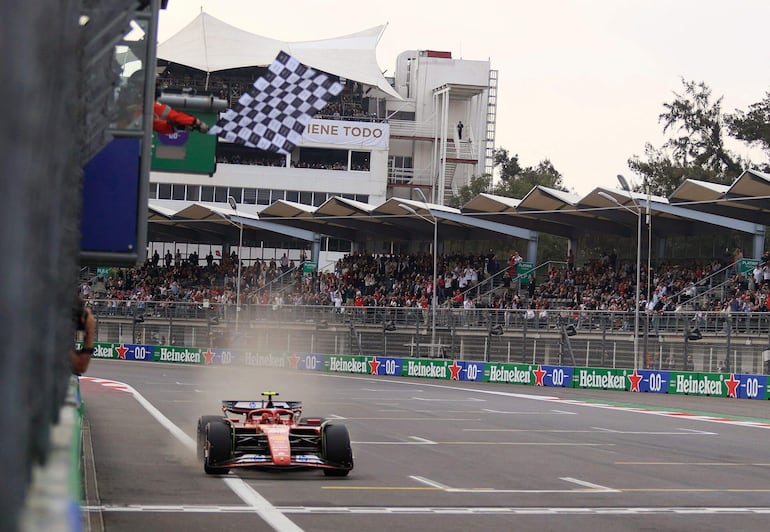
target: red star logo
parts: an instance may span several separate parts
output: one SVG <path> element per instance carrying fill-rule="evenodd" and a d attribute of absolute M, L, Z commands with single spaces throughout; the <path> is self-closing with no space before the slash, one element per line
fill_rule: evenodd
<path fill-rule="evenodd" d="M 118 353 L 118 358 L 121 359 L 126 360 L 126 355 L 129 350 L 122 342 L 118 347 L 114 348 Z"/>
<path fill-rule="evenodd" d="M 627 375 L 627 377 L 631 383 L 630 392 L 640 392 L 640 383 L 643 377 L 637 373 L 637 370 L 635 369 L 632 375 Z"/>
<path fill-rule="evenodd" d="M 542 366 L 538 365 L 537 369 L 532 371 L 535 376 L 535 385 L 538 386 L 544 386 L 544 384 L 543 380 L 545 375 L 546 375 L 546 371 L 542 370 Z"/>
<path fill-rule="evenodd" d="M 202 353 L 205 359 L 205 364 L 208 365 L 214 364 L 213 363 L 215 357 L 215 353 L 211 351 L 210 347 L 206 352 Z"/>
<path fill-rule="evenodd" d="M 459 380 L 459 374 L 462 368 L 460 365 L 459 366 L 455 360 L 452 365 L 448 367 L 451 373 L 450 380 Z"/>
<path fill-rule="evenodd" d="M 376 357 L 373 357 L 372 360 L 368 361 L 368 362 L 370 369 L 370 374 L 373 375 L 377 375 L 378 373 L 378 369 L 381 363 L 381 362 L 376 359 Z"/>
<path fill-rule="evenodd" d="M 730 397 L 737 398 L 737 388 L 741 381 L 735 379 L 735 374 L 731 372 L 729 380 L 724 381 L 728 388 L 727 396 Z"/>
<path fill-rule="evenodd" d="M 301 358 L 297 355 L 292 355 L 288 357 L 288 360 L 290 365 L 290 369 L 298 369 L 298 363 L 300 359 Z"/>

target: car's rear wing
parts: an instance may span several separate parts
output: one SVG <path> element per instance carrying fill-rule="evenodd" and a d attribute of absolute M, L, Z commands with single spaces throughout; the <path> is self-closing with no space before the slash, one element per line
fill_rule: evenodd
<path fill-rule="evenodd" d="M 256 409 L 265 408 L 281 408 L 291 410 L 294 412 L 301 412 L 302 408 L 302 401 L 270 401 L 265 399 L 263 400 L 222 400 L 222 406 L 223 410 L 234 413 L 243 414 Z M 267 406 L 269 401 L 271 406 Z"/>

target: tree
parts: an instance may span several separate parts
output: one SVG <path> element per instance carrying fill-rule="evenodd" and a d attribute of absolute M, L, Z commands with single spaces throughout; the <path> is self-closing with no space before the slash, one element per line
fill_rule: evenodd
<path fill-rule="evenodd" d="M 722 97 L 712 102 L 712 90 L 703 82 L 692 82 L 682 79 L 684 90 L 682 94 L 674 92 L 675 100 L 663 104 L 664 112 L 659 115 L 659 122 L 663 123 L 663 132 L 670 136 L 659 150 L 647 143 L 645 147 L 646 161 L 635 155 L 628 160 L 629 168 L 642 177 L 644 185 L 635 187 L 643 190 L 648 184 L 652 193 L 668 195 L 686 178 L 695 178 L 714 182 L 731 183 L 742 171 L 743 161 L 725 147 L 724 134 L 729 119 L 721 111 Z"/>
<path fill-rule="evenodd" d="M 566 190 L 562 184 L 562 176 L 549 159 L 545 159 L 533 167 L 522 167 L 519 162 L 518 155 L 509 156 L 506 149 L 495 150 L 495 165 L 500 167 L 500 173 L 501 181 L 494 187 L 494 194 L 521 199 L 535 186 L 539 185 L 562 190 Z"/>
<path fill-rule="evenodd" d="M 472 177 L 469 184 L 463 186 L 459 189 L 458 194 L 451 197 L 448 202 L 451 207 L 460 208 L 481 193 L 489 191 L 492 180 L 492 176 L 488 174 L 484 174 L 481 176 L 476 176 Z"/>
<path fill-rule="evenodd" d="M 751 145 L 758 145 L 770 155 L 770 92 L 768 92 L 763 100 L 749 106 L 749 112 L 744 112 L 738 109 L 733 115 L 726 115 L 725 120 L 727 124 L 730 134 L 737 139 L 745 142 Z M 767 172 L 770 167 L 766 162 L 763 167 Z"/>
<path fill-rule="evenodd" d="M 513 179 L 523 171 L 518 160 L 518 153 L 509 158 L 508 150 L 501 148 L 494 151 L 493 159 L 495 167 L 499 167 L 501 180 L 506 181 Z"/>

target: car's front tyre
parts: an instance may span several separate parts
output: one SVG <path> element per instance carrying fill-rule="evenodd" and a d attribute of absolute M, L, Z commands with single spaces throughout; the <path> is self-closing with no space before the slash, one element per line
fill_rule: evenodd
<path fill-rule="evenodd" d="M 205 433 L 204 464 L 204 471 L 208 474 L 225 474 L 230 471 L 228 467 L 223 467 L 216 465 L 228 461 L 232 455 L 232 443 L 231 428 L 229 424 L 221 419 L 209 421 L 206 426 Z"/>
<path fill-rule="evenodd" d="M 342 477 L 347 476 L 353 468 L 353 457 L 349 434 L 346 425 L 340 425 L 327 423 L 322 426 L 321 432 L 322 454 L 324 459 L 331 465 L 336 467 L 333 469 L 323 469 L 325 476 Z"/>

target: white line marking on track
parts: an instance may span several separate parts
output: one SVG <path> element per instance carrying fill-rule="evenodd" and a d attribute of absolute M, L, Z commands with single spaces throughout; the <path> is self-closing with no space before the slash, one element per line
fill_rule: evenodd
<path fill-rule="evenodd" d="M 285 516 L 285 515 L 245 482 L 241 479 L 237 477 L 224 478 L 225 484 L 245 502 L 251 506 L 257 514 L 267 522 L 274 530 L 282 532 L 300 532 L 303 530 Z"/>
<path fill-rule="evenodd" d="M 620 491 L 604 486 L 573 478 L 571 477 L 560 477 L 560 481 L 561 480 L 572 483 L 589 488 L 595 490 L 606 492 L 615 493 Z"/>
<path fill-rule="evenodd" d="M 233 477 L 224 477 L 225 484 L 239 497 L 245 502 L 264 520 L 275 530 L 279 532 L 301 532 L 301 529 L 257 492 L 250 487 L 241 478 Z M 154 418 L 188 449 L 195 453 L 197 444 L 193 439 L 175 425 L 153 405 L 131 386 L 115 381 L 110 381 L 124 387 L 150 415 Z"/>
<path fill-rule="evenodd" d="M 549 412 L 525 411 L 504 411 L 484 408 L 482 411 L 490 413 L 498 414 L 519 415 L 536 415 L 540 416 L 557 414 L 562 415 L 576 415 L 576 413 L 572 412 L 552 410 Z"/>
<path fill-rule="evenodd" d="M 445 490 L 451 489 L 449 487 L 436 481 L 431 480 L 424 477 L 411 475 L 410 478 L 418 482 L 438 489 Z"/>
<path fill-rule="evenodd" d="M 333 419 L 342 420 L 346 419 L 345 417 L 334 414 L 330 414 L 330 415 L 324 417 L 327 417 L 327 419 Z"/>
<path fill-rule="evenodd" d="M 719 433 L 698 430 L 678 429 L 675 431 L 623 431 L 614 429 L 599 427 L 590 427 L 597 431 L 614 434 L 629 435 L 669 435 L 682 436 L 705 435 L 716 435 Z"/>
<path fill-rule="evenodd" d="M 402 514 L 460 514 L 483 515 L 531 515 L 535 516 L 556 515 L 645 515 L 666 514 L 689 515 L 770 515 L 770 508 L 766 507 L 604 507 L 446 507 L 361 507 L 339 506 L 280 506 L 275 508 L 284 514 L 381 514 L 385 515 Z M 119 506 L 102 505 L 104 506 L 84 506 L 83 510 L 90 512 L 132 513 L 136 512 L 183 513 L 253 513 L 252 506 L 172 505 L 141 505 Z"/>
<path fill-rule="evenodd" d="M 464 402 L 462 403 L 469 402 L 486 402 L 486 400 L 477 398 L 459 399 L 451 399 L 433 398 L 429 398 L 413 397 L 412 400 L 430 402 Z"/>
<path fill-rule="evenodd" d="M 419 443 L 427 444 L 432 445 L 436 445 L 436 442 L 434 441 L 419 437 L 415 436 L 409 436 L 409 438 L 414 440 Z"/>

